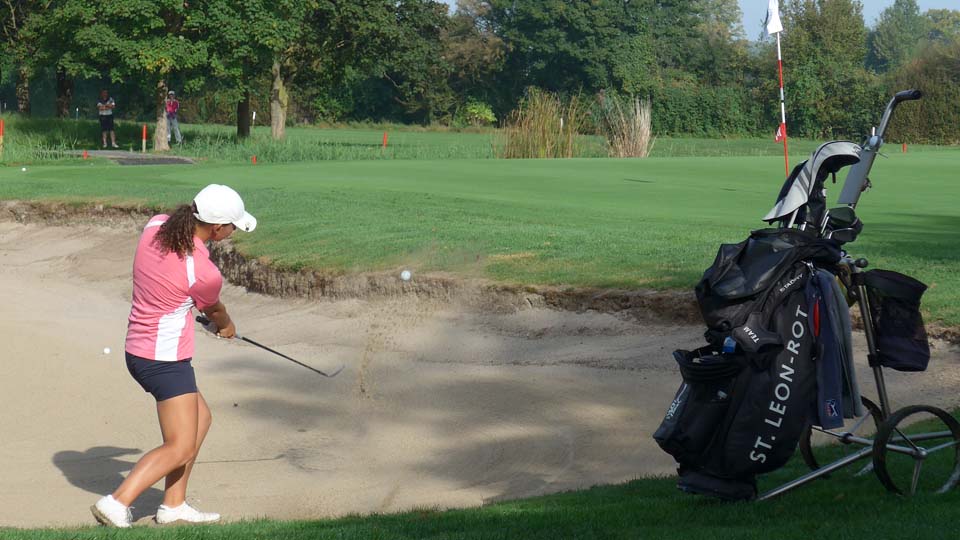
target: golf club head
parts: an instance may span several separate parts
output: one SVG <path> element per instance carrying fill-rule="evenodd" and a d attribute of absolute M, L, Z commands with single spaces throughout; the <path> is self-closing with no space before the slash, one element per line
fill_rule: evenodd
<path fill-rule="evenodd" d="M 345 367 L 345 365 L 342 365 L 334 371 L 329 374 L 324 373 L 320 373 L 324 376 L 328 378 L 332 378 L 339 374 Z"/>

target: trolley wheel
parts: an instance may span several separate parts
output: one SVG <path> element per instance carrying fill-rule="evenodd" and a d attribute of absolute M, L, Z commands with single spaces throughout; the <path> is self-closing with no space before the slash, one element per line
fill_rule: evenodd
<path fill-rule="evenodd" d="M 820 435 L 820 441 L 827 444 L 815 444 L 819 430 L 815 430 L 811 425 L 807 425 L 802 434 L 799 443 L 799 450 L 804 461 L 811 470 L 817 470 L 823 465 L 831 462 L 850 453 L 851 449 L 862 448 L 827 435 Z M 853 435 L 864 438 L 878 430 L 883 418 L 880 407 L 867 398 L 861 395 L 861 401 L 867 412 L 844 432 Z M 842 454 L 838 456 L 832 453 L 837 448 L 841 449 Z M 836 433 L 843 430 L 830 430 Z"/>
<path fill-rule="evenodd" d="M 873 457 L 874 470 L 880 481 L 890 492 L 913 495 L 918 492 L 929 492 L 944 493 L 956 486 L 960 477 L 960 422 L 948 413 L 939 408 L 923 405 L 906 406 L 895 412 L 880 425 L 874 442 Z"/>

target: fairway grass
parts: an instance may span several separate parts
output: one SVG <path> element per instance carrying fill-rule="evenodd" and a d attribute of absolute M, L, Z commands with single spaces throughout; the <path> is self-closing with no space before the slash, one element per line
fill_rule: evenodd
<path fill-rule="evenodd" d="M 11 167 L 0 168 L 0 199 L 82 201 L 163 208 L 188 200 L 207 183 L 224 183 L 237 188 L 261 223 L 256 233 L 234 236 L 240 251 L 288 270 L 313 269 L 331 275 L 410 269 L 415 275 L 444 271 L 467 278 L 485 278 L 506 284 L 666 290 L 691 288 L 714 257 L 720 243 L 744 240 L 750 230 L 766 226 L 760 219 L 770 209 L 782 182 L 781 161 L 777 157 L 690 158 L 533 160 L 454 160 L 338 161 L 318 163 L 123 167 L 82 161 L 70 166 L 31 166 L 26 173 Z M 866 226 L 851 252 L 869 259 L 873 268 L 886 268 L 913 275 L 931 287 L 923 299 L 929 321 L 953 327 L 960 326 L 960 269 L 957 265 L 960 187 L 952 180 L 960 162 L 960 151 L 895 154 L 877 163 L 871 176 L 875 188 L 863 195 L 858 211 Z M 829 185 L 832 201 L 841 186 Z"/>

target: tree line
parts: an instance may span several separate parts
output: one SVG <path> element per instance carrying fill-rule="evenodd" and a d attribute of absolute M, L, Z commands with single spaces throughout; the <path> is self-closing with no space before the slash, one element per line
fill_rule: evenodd
<path fill-rule="evenodd" d="M 186 120 L 236 123 L 238 136 L 249 135 L 252 109 L 270 121 L 274 137 L 282 138 L 288 122 L 364 120 L 456 125 L 502 122 L 532 89 L 598 103 L 610 96 L 650 99 L 653 133 L 665 135 L 716 136 L 771 135 L 779 120 L 775 44 L 769 38 L 747 39 L 737 0 L 458 0 L 452 14 L 445 3 L 429 0 L 5 0 L 0 6 L 0 82 L 13 87 L 18 111 L 31 113 L 31 84 L 49 80 L 58 116 L 69 117 L 79 89 L 106 86 L 125 92 L 133 108 L 158 118 L 155 146 L 166 147 L 162 100 L 172 86 L 189 96 Z M 919 10 L 916 0 L 896 0 L 870 29 L 865 24 L 860 0 L 785 0 L 781 5 L 784 30 L 782 37 L 789 134 L 812 138 L 859 137 L 875 122 L 887 96 L 906 87 L 920 87 L 928 96 L 913 113 L 898 117 L 890 133 L 913 142 L 957 143 L 960 136 L 960 10 Z M 755 31 L 760 38 L 762 14 L 757 14 Z"/>

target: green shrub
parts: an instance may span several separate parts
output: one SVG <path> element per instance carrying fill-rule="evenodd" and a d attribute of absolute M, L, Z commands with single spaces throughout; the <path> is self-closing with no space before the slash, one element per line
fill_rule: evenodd
<path fill-rule="evenodd" d="M 765 117 L 761 106 L 741 87 L 675 86 L 667 86 L 655 89 L 652 98 L 652 120 L 653 132 L 658 135 L 679 135 L 701 137 L 742 136 L 766 134 L 776 122 L 774 117 L 766 125 L 761 121 Z"/>
<path fill-rule="evenodd" d="M 490 105 L 478 101 L 470 100 L 463 109 L 463 115 L 466 122 L 473 126 L 489 126 L 495 124 L 497 120 L 495 115 Z"/>

